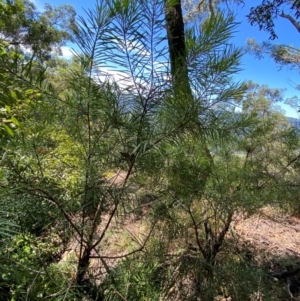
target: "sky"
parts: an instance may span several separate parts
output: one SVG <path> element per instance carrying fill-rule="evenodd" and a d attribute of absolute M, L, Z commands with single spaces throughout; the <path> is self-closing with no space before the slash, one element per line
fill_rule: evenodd
<path fill-rule="evenodd" d="M 237 76 L 240 80 L 249 79 L 260 84 L 266 84 L 272 88 L 277 88 L 286 89 L 285 96 L 288 98 L 295 96 L 300 97 L 300 91 L 295 89 L 295 85 L 299 83 L 299 73 L 296 68 L 292 70 L 286 67 L 280 69 L 280 66 L 267 56 L 263 59 L 258 59 L 252 55 L 246 53 L 242 59 L 242 67 L 243 69 Z M 258 43 L 269 40 L 269 33 L 259 30 L 258 26 L 251 26 L 245 17 L 249 12 L 251 7 L 260 4 L 262 1 L 252 0 L 245 0 L 245 6 L 236 11 L 237 15 L 237 20 L 240 24 L 233 40 L 233 43 L 238 46 L 245 46 L 248 38 L 254 38 Z M 273 41 L 274 43 L 291 45 L 296 48 L 300 47 L 298 43 L 300 35 L 298 31 L 292 26 L 288 20 L 279 17 L 275 23 L 275 31 L 279 39 Z M 285 110 L 288 117 L 299 117 L 298 113 L 293 109 L 286 105 L 281 107 Z"/>
<path fill-rule="evenodd" d="M 246 53 L 242 58 L 241 70 L 234 78 L 239 81 L 248 80 L 261 84 L 265 84 L 272 88 L 285 89 L 285 97 L 290 98 L 297 95 L 300 99 L 300 92 L 295 87 L 297 83 L 298 85 L 299 73 L 296 69 L 292 69 L 285 67 L 280 69 L 280 66 L 275 63 L 272 59 L 266 56 L 265 58 L 259 59 L 250 54 Z M 269 40 L 269 33 L 259 30 L 258 26 L 251 26 L 245 17 L 249 12 L 251 7 L 258 5 L 263 1 L 261 0 L 245 0 L 245 6 L 240 6 L 235 9 L 236 21 L 240 23 L 232 39 L 232 44 L 244 47 L 248 38 L 254 38 L 258 43 Z M 278 39 L 273 42 L 275 43 L 280 43 L 299 47 L 298 43 L 300 35 L 288 20 L 279 17 L 275 23 L 275 29 Z M 83 2 L 79 0 L 52 0 L 50 5 L 55 6 L 66 4 L 72 5 L 75 9 L 78 15 L 85 15 L 84 9 L 94 9 L 95 1 L 91 0 L 87 0 Z M 285 112 L 286 116 L 299 118 L 297 111 L 289 106 L 281 103 L 280 106 Z M 45 3 L 50 2 L 51 1 L 35 0 L 34 2 L 38 9 L 42 10 Z M 62 52 L 66 55 L 70 54 L 69 48 L 65 47 Z"/>

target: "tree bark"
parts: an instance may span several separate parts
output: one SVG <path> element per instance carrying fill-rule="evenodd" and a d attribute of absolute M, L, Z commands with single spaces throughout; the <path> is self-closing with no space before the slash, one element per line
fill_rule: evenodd
<path fill-rule="evenodd" d="M 186 43 L 185 37 L 184 22 L 183 18 L 181 0 L 165 0 L 165 15 L 166 21 L 168 42 L 170 58 L 171 72 L 173 87 L 175 95 L 179 97 L 184 97 L 187 101 L 188 104 L 193 105 L 193 95 L 189 79 Z M 205 143 L 203 143 L 205 152 L 205 155 L 212 164 L 212 158 L 210 152 Z M 195 124 L 199 124 L 199 115 L 196 109 L 192 118 Z M 201 138 L 203 136 L 202 129 L 200 124 L 199 130 Z M 208 173 L 204 180 L 204 186 L 209 175 Z"/>
<path fill-rule="evenodd" d="M 84 278 L 86 274 L 90 263 L 90 259 L 91 249 L 87 247 L 85 247 L 83 252 L 80 257 L 78 263 L 76 279 L 76 283 L 79 287 L 83 286 L 84 282 Z"/>
<path fill-rule="evenodd" d="M 172 79 L 173 83 L 175 89 L 184 85 L 190 94 L 192 94 L 190 89 L 188 76 L 186 47 L 184 25 L 182 10 L 181 1 L 179 0 L 174 3 L 173 1 L 165 0 L 165 15 L 166 21 L 168 42 L 170 58 L 171 72 Z"/>
<path fill-rule="evenodd" d="M 279 13 L 279 16 L 284 18 L 288 19 L 297 30 L 300 34 L 300 25 L 291 15 L 287 14 L 286 15 L 283 11 L 280 15 Z"/>

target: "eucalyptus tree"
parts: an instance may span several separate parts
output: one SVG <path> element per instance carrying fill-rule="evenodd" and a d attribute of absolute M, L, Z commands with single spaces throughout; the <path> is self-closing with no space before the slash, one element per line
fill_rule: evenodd
<path fill-rule="evenodd" d="M 251 8 L 250 13 L 248 17 L 251 24 L 257 24 L 261 30 L 264 30 L 270 33 L 270 38 L 273 39 L 278 38 L 275 30 L 275 26 L 274 22 L 278 17 L 283 18 L 290 22 L 295 28 L 300 33 L 300 28 L 298 20 L 299 16 L 300 16 L 299 5 L 298 1 L 290 0 L 276 0 L 271 2 L 266 1 L 262 1 L 260 5 Z"/>
<path fill-rule="evenodd" d="M 299 17 L 299 5 L 298 1 L 285 0 L 287 1 L 264 1 L 259 5 L 255 7 L 252 7 L 247 17 L 251 25 L 258 26 L 260 30 L 263 30 L 269 33 L 271 41 L 272 40 L 278 39 L 275 27 L 276 19 L 281 18 L 286 20 L 288 25 L 289 23 L 293 29 L 300 32 Z M 258 56 L 261 57 L 265 54 L 269 55 L 277 63 L 283 66 L 286 66 L 299 68 L 299 50 L 296 46 L 292 45 L 292 40 L 290 45 L 279 43 L 275 44 L 268 41 L 258 44 L 255 40 L 251 39 L 248 42 L 249 49 Z"/>
<path fill-rule="evenodd" d="M 277 89 L 272 89 L 265 85 L 260 86 L 249 81 L 248 88 L 243 101 L 243 111 L 259 119 L 259 122 L 256 128 L 243 143 L 247 150 L 247 156 L 251 156 L 251 161 L 253 165 L 260 161 L 261 174 L 259 177 L 260 186 L 267 190 L 270 189 L 269 196 L 273 195 L 274 204 L 284 209 L 289 209 L 294 208 L 297 212 L 297 199 L 294 194 L 297 193 L 298 172 L 297 171 L 299 159 L 299 146 L 298 129 L 293 127 L 278 107 L 276 109 L 276 103 L 284 100 L 284 91 Z M 263 132 L 263 136 L 256 135 Z M 261 197 L 262 202 L 265 197 Z M 256 140 L 252 137 L 257 136 Z"/>
<path fill-rule="evenodd" d="M 234 7 L 240 4 L 242 4 L 245 2 L 242 0 L 182 0 L 182 4 L 184 11 L 184 15 L 185 19 L 187 22 L 195 19 L 204 19 L 211 14 L 214 14 L 223 10 L 225 10 L 229 12 L 233 12 L 234 11 Z"/>
<path fill-rule="evenodd" d="M 1 0 L 0 5 L 1 10 L 0 11 L 1 20 L 0 22 L 1 42 L 6 43 L 17 50 L 22 52 L 26 51 L 31 52 L 31 56 L 35 55 L 35 59 L 45 60 L 51 58 L 51 52 L 59 51 L 59 47 L 72 39 L 72 28 L 74 25 L 75 12 L 71 5 L 65 5 L 57 7 L 53 7 L 49 4 L 45 5 L 43 12 L 38 11 L 33 3 L 29 1 L 11 1 Z"/>
<path fill-rule="evenodd" d="M 31 1 L 6 1 L 2 0 L 0 4 L 0 92 L 2 97 L 0 103 L 1 113 L 1 130 L 13 136 L 13 128 L 19 125 L 18 117 L 20 117 L 24 105 L 32 93 L 35 82 L 43 80 L 46 68 L 54 64 L 50 59 L 55 53 L 60 53 L 63 45 L 72 39 L 72 29 L 74 26 L 75 11 L 72 7 L 67 5 L 54 8 L 50 5 L 46 5 L 44 12 L 39 12 Z"/>
<path fill-rule="evenodd" d="M 298 1 L 286 0 L 266 1 L 264 0 L 256 6 L 252 6 L 249 12 L 245 17 L 251 25 L 256 26 L 261 30 L 268 32 L 270 36 L 270 40 L 278 39 L 275 27 L 276 19 L 285 19 L 298 33 L 300 29 L 299 22 L 299 6 Z M 248 50 L 260 58 L 266 55 L 270 56 L 277 63 L 283 66 L 288 66 L 294 68 L 299 68 L 299 49 L 291 43 L 290 45 L 279 43 L 274 44 L 272 41 L 265 41 L 261 43 L 257 43 L 255 39 L 249 38 L 247 42 L 248 46 Z M 245 0 L 204 0 L 202 1 L 186 0 L 182 2 L 183 4 L 185 18 L 187 22 L 196 18 L 201 19 L 205 18 L 209 15 L 221 10 L 232 12 L 245 4 Z"/>

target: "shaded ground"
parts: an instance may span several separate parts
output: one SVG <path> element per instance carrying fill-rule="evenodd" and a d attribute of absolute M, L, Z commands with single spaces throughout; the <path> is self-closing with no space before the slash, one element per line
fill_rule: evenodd
<path fill-rule="evenodd" d="M 249 259 L 257 264 L 267 270 L 270 276 L 278 286 L 282 286 L 288 293 L 290 298 L 284 298 L 279 300 L 300 300 L 300 219 L 294 216 L 288 215 L 270 207 L 266 207 L 261 210 L 259 214 L 250 217 L 237 222 L 234 229 L 239 237 L 240 243 L 244 243 L 250 254 Z"/>
<path fill-rule="evenodd" d="M 253 261 L 258 266 L 262 266 L 268 270 L 271 277 L 280 282 L 288 291 L 291 298 L 289 299 L 284 298 L 279 300 L 300 300 L 296 298 L 299 291 L 300 294 L 300 219 L 270 207 L 265 207 L 259 213 L 253 216 L 236 220 L 233 224 L 232 229 L 242 250 L 246 247 L 249 251 L 250 255 L 249 261 Z M 113 219 L 110 229 L 97 251 L 92 254 L 94 258 L 91 260 L 90 271 L 96 281 L 100 283 L 105 277 L 110 269 L 116 266 L 119 260 L 125 255 L 141 248 L 147 239 L 150 229 L 143 217 L 147 212 L 147 206 L 142 206 L 139 214 L 132 212 L 127 214 L 122 218 Z M 126 173 L 121 171 L 108 179 L 108 185 L 113 185 L 117 187 L 121 187 L 127 175 Z M 61 261 L 68 261 L 69 255 L 78 253 L 79 244 L 73 240 L 64 255 Z M 98 228 L 99 236 L 106 221 L 110 215 L 102 217 L 103 225 Z M 139 189 L 132 184 L 128 186 L 136 193 Z M 74 265 L 78 261 L 74 255 Z M 290 286 L 289 281 L 293 281 Z M 150 204 L 152 200 L 150 197 Z"/>
<path fill-rule="evenodd" d="M 258 250 L 262 250 L 277 257 L 288 257 L 298 259 L 300 259 L 300 219 L 295 217 L 281 213 L 272 208 L 264 208 L 259 214 L 243 220 L 239 222 L 235 225 L 235 229 L 242 239 L 249 243 Z"/>

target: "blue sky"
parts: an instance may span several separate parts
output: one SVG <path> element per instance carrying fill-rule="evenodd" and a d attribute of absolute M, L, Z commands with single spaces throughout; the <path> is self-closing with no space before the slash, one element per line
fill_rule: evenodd
<path fill-rule="evenodd" d="M 245 54 L 242 59 L 242 71 L 235 76 L 237 80 L 251 80 L 257 83 L 270 85 L 268 87 L 275 88 L 286 89 L 285 97 L 289 98 L 295 96 L 300 96 L 300 91 L 296 90 L 294 86 L 298 83 L 299 73 L 296 69 L 292 70 L 288 68 L 279 69 L 279 66 L 274 63 L 274 61 L 266 56 L 265 58 L 260 60 L 249 54 Z M 251 6 L 255 6 L 261 3 L 263 0 L 245 0 L 246 4 L 235 9 L 237 20 L 240 24 L 237 29 L 232 40 L 232 43 L 238 46 L 245 46 L 247 38 L 253 38 L 258 42 L 268 41 L 270 35 L 266 32 L 260 31 L 257 26 L 251 26 L 248 22 L 245 16 L 249 13 Z M 300 35 L 288 20 L 279 17 L 275 23 L 275 28 L 278 38 L 274 43 L 281 43 L 298 47 L 297 41 L 299 40 Z M 83 8 L 87 9 L 91 9 L 95 6 L 95 1 L 87 0 L 83 2 L 78 0 L 72 1 L 56 0 L 52 0 L 51 5 L 55 6 L 65 4 L 69 4 L 74 7 L 78 15 L 85 15 Z M 299 117 L 296 110 L 286 105 L 281 104 L 281 106 L 287 116 L 294 117 Z M 38 9 L 42 9 L 44 5 L 48 1 L 40 0 L 36 0 L 35 3 Z"/>
<path fill-rule="evenodd" d="M 249 54 L 245 54 L 242 59 L 242 66 L 243 70 L 236 77 L 242 80 L 245 79 L 249 79 L 260 84 L 266 84 L 273 88 L 277 88 L 286 89 L 285 96 L 289 98 L 295 96 L 300 96 L 300 92 L 293 87 L 299 83 L 299 72 L 295 69 L 292 70 L 286 67 L 279 70 L 279 65 L 275 64 L 274 61 L 266 56 L 265 58 L 260 60 Z M 263 1 L 251 0 L 246 2 L 245 6 L 239 8 L 239 11 L 236 11 L 237 15 L 237 20 L 240 24 L 233 40 L 233 43 L 238 46 L 245 46 L 247 38 L 254 38 L 258 43 L 269 40 L 269 34 L 259 30 L 258 26 L 251 26 L 245 17 L 249 12 L 251 7 L 259 4 Z M 275 23 L 275 29 L 278 36 L 277 40 L 273 41 L 274 43 L 292 45 L 296 48 L 300 46 L 298 43 L 300 36 L 299 32 L 292 26 L 288 20 L 278 17 Z M 292 117 L 298 117 L 297 112 L 293 109 L 286 105 L 281 105 L 286 112 L 286 115 Z"/>

